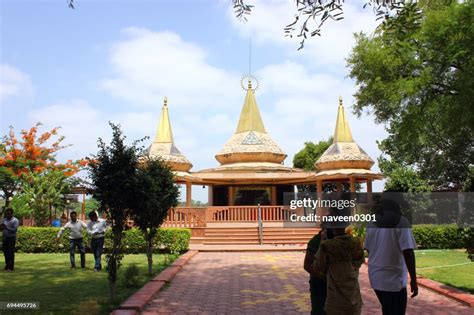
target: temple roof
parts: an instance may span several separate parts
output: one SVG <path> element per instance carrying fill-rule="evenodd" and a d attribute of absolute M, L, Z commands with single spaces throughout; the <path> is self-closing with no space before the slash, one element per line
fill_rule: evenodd
<path fill-rule="evenodd" d="M 338 113 L 336 121 L 336 125 L 333 138 L 333 143 L 321 156 L 316 162 L 315 165 L 318 175 L 322 175 L 324 171 L 333 170 L 350 169 L 352 173 L 362 173 L 369 175 L 367 172 L 357 172 L 357 170 L 369 170 L 374 163 L 374 162 L 370 157 L 353 139 L 345 113 L 342 98 L 339 98 L 339 102 Z M 378 173 L 373 173 L 370 172 L 372 176 Z"/>
<path fill-rule="evenodd" d="M 165 97 L 161 115 L 158 126 L 155 138 L 148 150 L 149 157 L 159 157 L 169 165 L 175 171 L 186 172 L 190 170 L 192 166 L 191 162 L 179 151 L 175 145 L 170 121 L 167 103 L 167 98 Z"/>
<path fill-rule="evenodd" d="M 215 157 L 223 165 L 231 163 L 250 162 L 265 162 L 281 164 L 286 157 L 286 155 L 271 137 L 267 134 L 259 111 L 252 87 L 251 81 L 249 79 L 247 91 L 236 131 L 226 143 L 221 150 Z"/>

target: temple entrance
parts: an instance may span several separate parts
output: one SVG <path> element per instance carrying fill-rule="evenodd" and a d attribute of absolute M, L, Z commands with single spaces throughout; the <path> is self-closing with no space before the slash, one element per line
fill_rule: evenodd
<path fill-rule="evenodd" d="M 271 205 L 270 195 L 271 197 L 271 188 L 263 186 L 245 186 L 243 187 L 236 187 L 235 192 L 234 201 L 234 205 L 238 206 L 243 205 Z"/>

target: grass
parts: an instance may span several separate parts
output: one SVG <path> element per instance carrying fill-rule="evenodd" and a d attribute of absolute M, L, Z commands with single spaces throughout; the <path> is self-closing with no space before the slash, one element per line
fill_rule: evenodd
<path fill-rule="evenodd" d="M 93 273 L 93 257 L 88 253 L 86 257 L 86 268 L 70 269 L 69 260 L 69 254 L 27 254 L 17 253 L 15 259 L 15 273 L 1 273 L 0 280 L 0 300 L 12 302 L 40 302 L 40 311 L 28 311 L 28 314 L 108 314 L 118 303 L 110 303 L 108 289 L 107 274 L 105 270 L 97 273 Z M 149 280 L 147 273 L 147 262 L 145 254 L 139 255 L 125 255 L 119 273 L 117 292 L 119 302 L 123 301 Z M 136 264 L 140 271 L 138 287 L 126 287 L 123 275 L 127 266 Z M 164 269 L 173 259 L 172 255 L 167 255 L 165 265 L 165 255 L 154 254 L 154 272 L 157 273 Z M 79 258 L 76 253 L 76 264 L 79 264 Z M 8 313 L 1 309 L 1 315 Z M 17 314 L 22 313 L 17 311 L 10 314 Z M 103 265 L 106 259 L 103 255 Z"/>
<path fill-rule="evenodd" d="M 427 278 L 440 282 L 467 292 L 474 293 L 474 263 L 469 260 L 464 250 L 416 250 L 416 254 L 417 274 L 421 275 Z M 450 265 L 458 265 L 456 266 L 448 266 Z"/>

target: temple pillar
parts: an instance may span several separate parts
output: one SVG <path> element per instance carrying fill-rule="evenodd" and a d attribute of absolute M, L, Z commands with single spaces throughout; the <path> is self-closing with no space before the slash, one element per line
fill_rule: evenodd
<path fill-rule="evenodd" d="M 271 205 L 273 206 L 277 205 L 277 187 L 275 186 L 271 186 Z"/>
<path fill-rule="evenodd" d="M 213 185 L 208 185 L 208 206 L 213 206 Z"/>
<path fill-rule="evenodd" d="M 322 195 L 323 188 L 323 184 L 321 180 L 319 180 L 316 182 L 317 194 L 317 198 L 320 199 L 321 199 Z"/>
<path fill-rule="evenodd" d="M 234 196 L 233 198 L 234 192 L 233 194 L 234 190 L 234 187 L 230 186 L 228 186 L 228 196 L 229 206 L 233 206 L 234 204 Z"/>
<path fill-rule="evenodd" d="M 372 190 L 372 179 L 368 178 L 370 179 L 366 179 L 367 201 L 368 204 L 372 204 L 373 203 Z"/>
<path fill-rule="evenodd" d="M 351 177 L 349 178 L 350 182 L 350 191 L 351 193 L 355 193 L 356 191 L 356 182 L 354 177 Z"/>
<path fill-rule="evenodd" d="M 192 183 L 190 182 L 186 182 L 186 206 L 189 207 L 191 206 L 192 202 Z"/>

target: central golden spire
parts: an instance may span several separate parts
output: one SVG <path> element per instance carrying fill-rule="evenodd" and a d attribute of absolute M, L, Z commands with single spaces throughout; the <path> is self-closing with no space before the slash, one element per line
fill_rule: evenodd
<path fill-rule="evenodd" d="M 354 141 L 349 127 L 348 121 L 345 114 L 342 97 L 339 97 L 339 103 L 338 112 L 335 130 L 334 132 L 333 143 L 342 142 L 352 142 Z"/>
<path fill-rule="evenodd" d="M 250 81 L 249 79 L 247 91 L 242 110 L 240 116 L 237 128 L 236 133 L 246 132 L 247 131 L 258 131 L 256 132 L 266 133 L 264 125 L 258 108 L 252 87 L 251 79 Z"/>
<path fill-rule="evenodd" d="M 167 103 L 167 97 L 164 98 L 164 103 L 157 131 L 154 142 L 161 143 L 174 143 L 169 115 Z"/>

